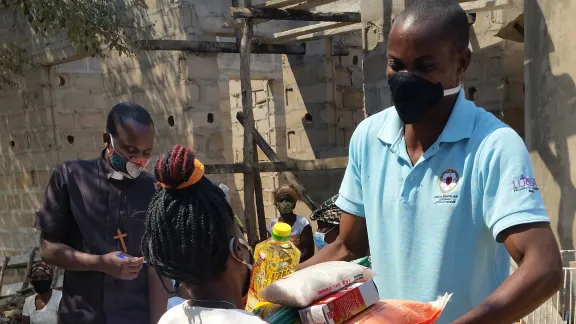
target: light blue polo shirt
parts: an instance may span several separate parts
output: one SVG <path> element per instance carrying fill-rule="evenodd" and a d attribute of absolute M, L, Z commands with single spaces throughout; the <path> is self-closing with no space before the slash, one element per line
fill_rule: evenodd
<path fill-rule="evenodd" d="M 524 143 L 517 133 L 488 112 L 464 98 L 461 90 L 456 104 L 445 128 L 436 142 L 427 150 L 413 167 L 406 150 L 402 123 L 393 107 L 367 118 L 357 128 L 352 137 L 349 149 L 349 160 L 336 205 L 346 212 L 361 217 L 365 216 L 375 279 L 381 297 L 429 302 L 448 292 L 454 294 L 438 324 L 450 323 L 478 305 L 506 279 L 510 271 L 510 257 L 503 244 L 495 242 L 499 232 L 516 225 L 537 222 L 549 222 L 541 195 L 535 182 L 530 159 Z"/>

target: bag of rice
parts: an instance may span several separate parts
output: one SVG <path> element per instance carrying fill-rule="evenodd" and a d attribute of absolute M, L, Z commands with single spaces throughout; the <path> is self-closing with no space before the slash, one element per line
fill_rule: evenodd
<path fill-rule="evenodd" d="M 314 302 L 353 283 L 366 281 L 373 278 L 374 274 L 371 269 L 365 267 L 360 265 L 342 261 L 331 261 L 312 266 L 293 273 L 285 278 L 273 282 L 260 293 L 260 299 L 283 306 L 303 308 L 310 305 Z"/>
<path fill-rule="evenodd" d="M 433 302 L 424 303 L 406 300 L 381 300 L 364 311 L 344 323 L 345 324 L 434 324 L 439 319 L 446 305 L 453 294 L 446 294 Z"/>

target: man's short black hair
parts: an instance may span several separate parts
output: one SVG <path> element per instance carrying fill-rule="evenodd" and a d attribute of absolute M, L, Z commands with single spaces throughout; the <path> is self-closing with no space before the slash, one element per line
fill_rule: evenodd
<path fill-rule="evenodd" d="M 467 15 L 459 3 L 454 0 L 415 0 L 397 17 L 403 20 L 410 19 L 418 23 L 423 22 L 434 22 L 438 23 L 445 34 L 451 37 L 457 50 L 462 50 L 468 47 L 469 43 L 469 25 Z"/>
<path fill-rule="evenodd" d="M 153 125 L 153 121 L 149 113 L 141 106 L 135 103 L 129 102 L 121 103 L 114 106 L 109 113 L 107 119 L 106 128 L 106 132 L 113 136 L 117 136 L 117 128 L 121 125 L 128 120 L 132 120 L 139 123 L 143 125 Z"/>

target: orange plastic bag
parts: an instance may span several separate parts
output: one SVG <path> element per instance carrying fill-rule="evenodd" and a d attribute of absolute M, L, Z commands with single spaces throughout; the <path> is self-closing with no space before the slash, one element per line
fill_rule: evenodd
<path fill-rule="evenodd" d="M 434 324 L 438 320 L 451 296 L 451 294 L 447 294 L 430 303 L 424 303 L 406 300 L 381 300 L 353 318 L 345 322 L 345 324 Z"/>

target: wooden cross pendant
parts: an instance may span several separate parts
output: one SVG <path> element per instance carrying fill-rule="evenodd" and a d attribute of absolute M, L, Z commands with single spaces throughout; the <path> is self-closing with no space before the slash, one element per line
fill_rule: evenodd
<path fill-rule="evenodd" d="M 124 238 L 127 237 L 127 234 L 120 231 L 120 229 L 117 229 L 117 235 L 113 237 L 116 240 L 120 240 L 121 245 L 124 253 L 127 253 L 127 249 L 125 243 Z"/>

